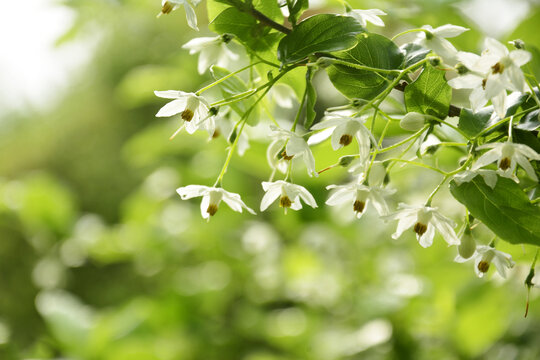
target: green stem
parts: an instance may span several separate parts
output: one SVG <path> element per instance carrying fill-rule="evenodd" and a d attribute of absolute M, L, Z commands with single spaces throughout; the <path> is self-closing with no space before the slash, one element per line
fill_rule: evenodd
<path fill-rule="evenodd" d="M 445 172 L 439 169 L 426 164 L 403 159 L 399 158 L 391 158 L 387 159 L 381 161 L 386 162 L 391 161 L 394 163 L 389 166 L 391 166 L 396 163 L 399 162 L 410 164 L 416 166 L 421 167 L 432 170 L 446 176 Z"/>
<path fill-rule="evenodd" d="M 392 42 L 393 41 L 397 38 L 406 34 L 414 32 L 426 32 L 426 30 L 424 29 L 410 29 L 399 33 L 391 38 Z"/>
<path fill-rule="evenodd" d="M 218 84 L 247 69 L 251 68 L 256 65 L 262 62 L 263 61 L 258 61 L 258 62 L 248 65 L 225 76 L 202 88 L 196 92 L 194 93 L 198 96 L 207 90 Z"/>
<path fill-rule="evenodd" d="M 397 148 L 406 143 L 417 138 L 424 132 L 429 128 L 429 125 L 425 125 L 422 129 L 416 132 L 416 133 L 401 141 L 388 147 L 384 148 L 374 152 L 376 154 L 384 153 Z"/>
<path fill-rule="evenodd" d="M 341 59 L 328 57 L 321 57 L 317 59 L 319 60 L 325 61 L 329 61 L 333 63 L 342 65 L 361 70 L 370 71 L 377 73 L 388 74 L 393 74 L 397 75 L 401 74 L 402 70 L 396 70 L 376 68 L 358 64 L 347 61 Z"/>
<path fill-rule="evenodd" d="M 290 131 L 294 133 L 296 129 L 297 124 L 299 121 L 305 102 L 307 98 L 308 92 L 308 87 L 306 83 L 306 88 L 302 97 L 296 116 L 293 124 Z"/>
<path fill-rule="evenodd" d="M 435 195 L 441 188 L 444 183 L 448 180 L 449 176 L 447 174 L 443 179 L 432 192 L 429 196 L 426 202 L 425 206 L 431 206 L 431 204 L 432 200 Z"/>
<path fill-rule="evenodd" d="M 425 115 L 427 118 L 435 121 L 439 123 L 447 126 L 453 129 L 464 137 L 465 139 L 470 140 L 470 137 L 464 132 L 456 126 L 438 118 L 434 116 L 429 115 Z"/>

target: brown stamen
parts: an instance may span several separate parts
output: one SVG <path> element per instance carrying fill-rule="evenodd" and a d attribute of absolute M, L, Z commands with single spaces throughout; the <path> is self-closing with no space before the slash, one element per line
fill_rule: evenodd
<path fill-rule="evenodd" d="M 185 121 L 189 122 L 190 121 L 193 119 L 194 113 L 192 110 L 186 108 L 181 114 L 181 118 Z"/>
<path fill-rule="evenodd" d="M 214 204 L 209 204 L 209 205 L 206 211 L 210 216 L 214 216 L 218 210 L 218 206 Z"/>
<path fill-rule="evenodd" d="M 483 79 L 482 82 L 482 87 L 484 91 L 486 88 L 487 79 Z"/>
<path fill-rule="evenodd" d="M 345 135 L 342 135 L 339 141 L 339 145 L 340 144 L 344 146 L 345 146 L 349 145 L 352 141 L 353 137 L 352 136 L 348 134 L 343 134 Z"/>
<path fill-rule="evenodd" d="M 505 157 L 500 161 L 499 168 L 504 171 L 505 170 L 507 170 L 511 165 L 511 159 L 507 157 Z"/>
<path fill-rule="evenodd" d="M 358 200 L 356 200 L 353 205 L 353 207 L 354 211 L 358 213 L 362 213 L 365 207 L 365 202 Z"/>
<path fill-rule="evenodd" d="M 283 208 L 290 208 L 292 204 L 291 201 L 288 196 L 282 196 L 281 195 L 280 202 L 279 206 Z"/>
<path fill-rule="evenodd" d="M 491 67 L 492 69 L 492 73 L 495 74 L 500 73 L 502 74 L 504 70 L 504 65 L 499 62 L 497 63 Z"/>
<path fill-rule="evenodd" d="M 485 261 L 480 261 L 477 267 L 480 272 L 485 273 L 489 270 L 490 264 L 489 262 Z"/>
<path fill-rule="evenodd" d="M 214 133 L 212 135 L 212 139 L 214 139 L 218 138 L 221 134 L 221 132 L 217 129 L 215 129 Z"/>
<path fill-rule="evenodd" d="M 423 224 L 419 222 L 417 222 L 414 227 L 414 232 L 421 236 L 427 231 L 427 225 Z"/>
<path fill-rule="evenodd" d="M 281 154 L 280 154 L 283 159 L 289 161 L 293 159 L 294 155 L 290 156 L 286 153 L 286 150 L 283 150 Z"/>
<path fill-rule="evenodd" d="M 162 14 L 169 14 L 173 9 L 173 5 L 168 1 L 166 1 L 163 5 L 161 10 Z"/>

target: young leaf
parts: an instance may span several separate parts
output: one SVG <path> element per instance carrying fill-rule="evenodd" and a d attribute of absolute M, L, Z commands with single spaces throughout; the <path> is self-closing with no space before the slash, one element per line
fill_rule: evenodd
<path fill-rule="evenodd" d="M 303 127 L 307 130 L 311 127 L 316 117 L 316 112 L 314 108 L 317 100 L 317 94 L 315 89 L 312 83 L 313 73 L 312 69 L 310 67 L 306 73 L 306 94 L 307 98 L 306 113 L 306 119 Z"/>
<path fill-rule="evenodd" d="M 226 33 L 235 35 L 238 39 L 254 51 L 265 51 L 272 48 L 282 35 L 276 32 L 269 32 L 272 30 L 267 27 L 260 24 L 250 15 L 231 7 L 225 10 L 218 15 L 209 26 L 210 30 L 220 34 L 224 34 Z"/>
<path fill-rule="evenodd" d="M 453 196 L 468 209 L 472 216 L 480 220 L 501 239 L 513 244 L 520 244 L 524 243 L 540 245 L 540 209 L 531 203 L 527 196 L 515 181 L 500 176 L 494 189 L 492 189 L 486 184 L 481 176 L 477 176 L 470 181 L 457 185 L 453 180 L 450 184 L 450 190 Z"/>
<path fill-rule="evenodd" d="M 354 47 L 357 43 L 356 35 L 364 31 L 364 29 L 357 20 L 351 17 L 329 14 L 319 14 L 311 17 L 303 21 L 280 41 L 278 48 L 278 59 L 284 64 L 292 63 L 303 59 L 310 55 L 319 52 L 328 52 L 344 50 Z"/>
<path fill-rule="evenodd" d="M 353 49 L 337 54 L 340 59 L 356 64 L 381 69 L 398 69 L 402 63 L 403 59 L 403 54 L 395 44 L 389 39 L 381 35 L 370 33 L 363 33 L 357 37 L 359 42 Z M 389 77 L 370 71 L 362 70 L 349 66 L 336 64 L 331 66 L 326 69 L 331 81 L 338 91 L 350 98 L 372 99 L 385 89 L 388 85 L 388 81 Z"/>
<path fill-rule="evenodd" d="M 406 87 L 404 92 L 405 104 L 408 112 L 416 112 L 434 116 L 442 119 L 447 118 L 452 95 L 452 89 L 447 83 L 444 75 L 444 71 L 437 69 L 428 64 L 417 79 Z"/>

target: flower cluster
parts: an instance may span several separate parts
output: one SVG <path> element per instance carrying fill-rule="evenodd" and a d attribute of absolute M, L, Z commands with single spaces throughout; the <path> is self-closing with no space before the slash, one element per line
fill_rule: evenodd
<path fill-rule="evenodd" d="M 350 179 L 325 186 L 330 192 L 325 202 L 328 206 L 343 206 L 359 220 L 372 207 L 383 221 L 397 221 L 397 227 L 392 237 L 396 239 L 406 232 L 414 234 L 421 247 L 431 247 L 437 232 L 451 246 L 457 246 L 457 262 L 474 259 L 477 276 L 483 277 L 493 263 L 501 277 L 514 265 L 511 256 L 495 249 L 493 241 L 488 245 L 477 244 L 470 227 L 468 214 L 460 237 L 455 231 L 457 224 L 431 203 L 433 198 L 448 180 L 458 187 L 480 177 L 491 190 L 499 192 L 499 177 L 538 184 L 540 156 L 534 146 L 518 140 L 514 134 L 519 116 L 531 113 L 540 107 L 540 100 L 528 80 L 521 67 L 531 61 L 531 54 L 521 47 L 511 51 L 495 39 L 486 38 L 481 55 L 459 51 L 449 40 L 467 31 L 464 27 L 447 24 L 436 28 L 427 25 L 396 35 L 390 42 L 408 32 L 417 33 L 415 40 L 401 48 L 408 57 L 408 64 L 395 69 L 380 69 L 355 59 L 353 55 L 328 57 L 320 54 L 334 52 L 334 47 L 325 52 L 318 48 L 299 60 L 283 61 L 286 51 L 280 51 L 281 66 L 257 54 L 257 46 L 246 45 L 244 33 L 234 32 L 193 39 L 182 46 L 192 54 L 199 54 L 198 71 L 202 74 L 215 64 L 228 72 L 197 92 L 155 91 L 156 96 L 172 100 L 158 111 L 157 117 L 180 115 L 180 126 L 171 139 L 184 128 L 189 135 L 204 129 L 212 139 L 222 134 L 230 144 L 224 166 L 213 186 L 189 185 L 176 190 L 183 200 L 201 196 L 201 215 L 206 221 L 216 214 L 222 200 L 234 211 L 256 213 L 242 201 L 240 195 L 222 189 L 222 181 L 235 150 L 241 155 L 248 149 L 248 139 L 252 133 L 264 134 L 267 140 L 266 157 L 270 168 L 268 181 L 263 181 L 259 211 L 266 211 L 276 201 L 284 212 L 301 209 L 304 204 L 316 209 L 317 201 L 307 188 L 292 181 L 293 168 L 304 167 L 310 177 L 317 177 L 329 169 L 347 167 Z M 400 202 L 395 211 L 391 211 L 391 199 L 398 191 L 388 186 L 391 171 L 397 164 L 404 166 L 421 166 L 444 176 L 423 204 L 411 205 Z M 339 66 L 356 75 L 339 82 L 330 70 L 329 74 L 337 89 L 349 97 L 354 86 L 373 87 L 369 93 L 360 91 L 361 96 L 345 105 L 326 110 L 320 120 L 313 115 L 316 91 L 312 81 L 312 72 Z M 467 92 L 472 116 L 491 111 L 491 117 L 469 125 L 466 118 L 452 119 L 446 115 L 464 114 L 449 101 L 444 103 L 442 92 L 451 96 L 452 89 Z M 345 16 L 336 16 L 336 21 L 356 22 L 360 30 L 368 26 L 385 26 L 380 16 L 387 14 L 379 9 L 360 10 L 347 8 Z M 444 146 L 458 148 L 465 155 L 453 170 L 448 171 L 423 159 L 428 158 Z M 349 151 L 333 165 L 318 171 L 312 148 L 328 140 L 333 151 Z M 431 71 L 441 73 L 436 94 L 429 93 L 429 86 L 414 90 L 421 94 L 411 103 L 407 103 L 407 92 L 425 74 Z M 194 9 L 199 1 L 193 0 L 163 1 L 161 14 L 167 14 L 183 5 L 191 28 L 198 29 Z M 270 113 L 276 104 L 282 111 L 294 108 L 298 104 L 295 120 L 285 126 Z M 299 91 L 294 82 L 284 80 L 287 72 L 299 68 L 306 68 L 306 86 Z M 261 20 L 262 13 L 255 11 L 260 26 L 270 26 L 287 37 L 295 32 L 269 19 Z M 262 117 L 263 110 L 274 124 L 262 124 L 253 129 L 251 119 Z M 405 91 L 405 106 L 396 105 L 397 96 L 389 96 L 398 90 Z M 211 95 L 201 94 L 214 86 L 221 89 L 222 98 Z M 510 99 L 519 98 L 509 92 L 518 93 L 521 103 L 510 107 Z M 398 122 L 402 130 L 397 136 L 388 135 L 395 129 Z M 299 120 L 306 116 L 305 129 L 301 130 Z M 249 58 L 236 50 L 244 46 Z M 414 56 L 407 54 L 407 48 L 414 49 Z M 522 113 L 516 114 L 517 106 L 522 106 Z M 274 68 L 270 72 L 258 64 Z M 250 76 L 241 75 L 249 68 Z M 366 32 L 359 39 L 370 37 Z M 296 50 L 301 54 L 308 47 Z"/>

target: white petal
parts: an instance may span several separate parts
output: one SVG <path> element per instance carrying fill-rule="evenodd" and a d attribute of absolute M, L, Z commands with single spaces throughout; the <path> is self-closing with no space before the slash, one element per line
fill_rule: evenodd
<path fill-rule="evenodd" d="M 519 67 L 515 66 L 511 66 L 506 69 L 504 73 L 507 77 L 512 89 L 511 90 L 522 92 L 526 89 L 526 83 L 525 78 L 522 71 Z"/>
<path fill-rule="evenodd" d="M 523 168 L 529 177 L 535 181 L 538 181 L 538 177 L 537 177 L 534 169 L 529 162 L 524 156 L 519 154 L 514 154 L 514 158 L 519 165 Z"/>
<path fill-rule="evenodd" d="M 207 186 L 199 185 L 189 185 L 187 186 L 178 188 L 176 191 L 180 196 L 183 200 L 190 199 L 194 197 L 202 196 L 203 194 L 208 193 L 211 188 Z"/>
<path fill-rule="evenodd" d="M 405 213 L 405 214 L 401 212 L 400 215 L 399 220 L 396 231 L 392 236 L 392 238 L 396 239 L 400 237 L 404 231 L 410 228 L 414 225 L 415 225 L 417 218 L 417 214 L 415 213 Z M 385 218 L 387 218 L 392 215 L 390 215 Z"/>
<path fill-rule="evenodd" d="M 417 233 L 417 238 L 419 242 L 420 245 L 425 248 L 430 247 L 433 243 L 433 239 L 435 234 L 435 230 L 434 226 L 430 223 L 429 222 L 427 226 L 427 230 L 422 236 L 418 236 L 418 234 Z"/>
<path fill-rule="evenodd" d="M 496 40 L 488 37 L 485 41 L 485 45 L 487 49 L 489 52 L 494 54 L 499 57 L 503 57 L 507 55 L 509 52 L 508 50 L 503 44 Z"/>
<path fill-rule="evenodd" d="M 192 93 L 181 92 L 183 91 L 172 90 L 169 90 L 165 91 L 154 91 L 154 94 L 159 97 L 163 98 L 172 99 L 176 99 L 189 96 Z"/>
<path fill-rule="evenodd" d="M 485 92 L 481 86 L 480 87 L 474 88 L 469 97 L 473 111 L 476 112 L 482 108 L 487 102 L 488 100 L 485 95 Z"/>
<path fill-rule="evenodd" d="M 479 170 L 481 175 L 484 180 L 485 183 L 492 189 L 494 189 L 498 180 L 498 178 L 496 172 L 492 171 L 486 170 L 485 171 Z"/>
<path fill-rule="evenodd" d="M 506 101 L 507 95 L 505 90 L 503 90 L 497 95 L 491 98 L 495 111 L 500 118 L 502 119 L 505 117 L 506 113 Z"/>
<path fill-rule="evenodd" d="M 221 41 L 220 35 L 216 37 L 203 37 L 195 38 L 187 42 L 187 43 L 181 46 L 183 47 L 181 48 L 190 50 L 190 54 L 193 54 L 200 51 L 205 48 L 214 45 L 219 44 Z"/>
<path fill-rule="evenodd" d="M 512 60 L 517 66 L 521 66 L 527 63 L 532 59 L 532 54 L 527 51 L 518 49 L 510 52 L 509 56 Z"/>
<path fill-rule="evenodd" d="M 432 221 L 435 227 L 443 237 L 446 242 L 450 245 L 459 245 L 461 240 L 457 237 L 453 228 L 455 227 L 455 223 L 449 219 L 434 211 Z"/>
<path fill-rule="evenodd" d="M 210 216 L 211 215 L 207 212 L 210 202 L 210 196 L 207 194 L 203 196 L 200 207 L 202 217 L 205 219 L 209 220 Z"/>
<path fill-rule="evenodd" d="M 189 26 L 193 29 L 197 31 L 199 31 L 198 27 L 197 26 L 197 19 L 195 11 L 193 7 L 187 2 L 185 2 L 184 5 L 187 21 Z"/>
<path fill-rule="evenodd" d="M 481 156 L 472 167 L 473 170 L 476 170 L 487 165 L 492 163 L 496 161 L 500 158 L 500 153 L 499 149 L 492 149 Z"/>
<path fill-rule="evenodd" d="M 376 210 L 380 216 L 384 216 L 388 214 L 389 213 L 389 209 L 387 204 L 384 198 L 380 192 L 376 190 L 372 190 L 370 193 L 370 197 L 373 203 L 373 205 Z"/>
<path fill-rule="evenodd" d="M 317 208 L 317 206 L 316 202 L 314 198 L 304 187 L 300 186 L 298 186 L 299 195 L 302 200 L 308 205 L 314 208 Z"/>
<path fill-rule="evenodd" d="M 289 142 L 288 142 L 286 147 L 286 151 L 288 155 L 296 155 L 306 151 L 310 151 L 308 146 L 305 140 L 302 138 L 298 136 L 291 136 Z"/>
<path fill-rule="evenodd" d="M 482 79 L 480 76 L 473 74 L 466 74 L 450 80 L 449 79 L 448 83 L 452 88 L 457 89 L 473 89 L 478 87 L 482 85 Z"/>
<path fill-rule="evenodd" d="M 186 99 L 184 98 L 180 98 L 182 99 L 177 99 L 170 102 L 163 106 L 158 112 L 155 116 L 158 117 L 168 117 L 180 113 L 184 111 L 186 106 Z"/>
<path fill-rule="evenodd" d="M 432 32 L 435 35 L 444 38 L 448 38 L 455 37 L 463 33 L 464 32 L 469 30 L 470 29 L 464 27 L 448 24 L 435 28 Z"/>
<path fill-rule="evenodd" d="M 281 192 L 281 188 L 278 186 L 274 186 L 266 185 L 267 187 L 265 188 L 265 184 L 269 184 L 273 185 L 273 184 L 265 182 L 263 182 L 263 188 L 266 192 L 261 201 L 260 207 L 260 211 L 264 211 L 265 210 L 280 196 Z"/>
<path fill-rule="evenodd" d="M 246 206 L 246 205 L 241 199 L 240 195 L 235 193 L 231 193 L 224 191 L 223 192 L 223 201 L 230 207 L 235 211 L 242 213 L 242 208 L 246 209 L 249 212 L 255 216 L 255 212 L 250 208 Z"/>
<path fill-rule="evenodd" d="M 348 187 L 340 187 L 339 189 L 332 193 L 328 199 L 325 203 L 330 206 L 333 206 L 341 204 L 347 202 L 351 202 L 354 200 L 355 196 L 355 190 L 352 189 Z"/>

